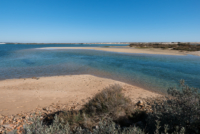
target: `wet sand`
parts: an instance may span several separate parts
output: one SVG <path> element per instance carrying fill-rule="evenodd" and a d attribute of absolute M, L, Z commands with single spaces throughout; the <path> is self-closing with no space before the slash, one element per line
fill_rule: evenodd
<path fill-rule="evenodd" d="M 193 55 L 200 56 L 200 51 L 191 52 L 187 51 L 172 50 L 168 49 L 151 48 L 138 48 L 126 46 L 116 47 L 111 46 L 107 47 L 50 47 L 38 48 L 41 49 L 74 49 L 91 50 L 96 50 L 103 51 L 114 52 L 131 53 L 138 53 L 151 54 L 168 55 Z"/>
<path fill-rule="evenodd" d="M 82 103 L 82 100 L 85 100 L 90 97 L 91 98 L 97 93 L 110 85 L 117 84 L 121 85 L 124 88 L 123 92 L 128 96 L 135 102 L 140 98 L 155 97 L 160 95 L 152 92 L 141 88 L 118 81 L 113 80 L 105 78 L 102 78 L 90 75 L 67 75 L 65 76 L 41 77 L 39 79 L 33 78 L 19 79 L 15 79 L 1 80 L 0 83 L 0 115 L 7 115 L 16 114 L 22 112 L 28 112 L 37 108 L 38 107 L 45 107 L 50 105 L 53 103 L 67 104 Z"/>

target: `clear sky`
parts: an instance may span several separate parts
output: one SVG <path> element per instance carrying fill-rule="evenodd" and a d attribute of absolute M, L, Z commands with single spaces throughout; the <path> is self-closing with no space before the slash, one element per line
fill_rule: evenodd
<path fill-rule="evenodd" d="M 66 42 L 156 42 L 154 41 L 163 42 L 175 42 L 179 41 L 188 42 L 200 42 L 200 0 L 0 0 L 0 42 L 60 42 L 58 43 Z"/>

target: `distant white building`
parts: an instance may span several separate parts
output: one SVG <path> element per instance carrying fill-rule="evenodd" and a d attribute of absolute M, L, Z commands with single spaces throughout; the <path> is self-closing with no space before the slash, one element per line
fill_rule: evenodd
<path fill-rule="evenodd" d="M 5 43 L 1 43 L 0 41 L 0 44 L 7 44 Z"/>

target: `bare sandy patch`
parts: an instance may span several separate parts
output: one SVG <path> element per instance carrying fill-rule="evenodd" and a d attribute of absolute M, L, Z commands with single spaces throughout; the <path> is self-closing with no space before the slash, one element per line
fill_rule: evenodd
<path fill-rule="evenodd" d="M 94 76 L 90 75 L 68 75 L 65 76 L 42 77 L 38 79 L 33 78 L 19 79 L 12 79 L 4 80 L 0 81 L 0 114 L 7 115 L 16 114 L 22 112 L 28 112 L 37 108 L 38 107 L 45 107 L 51 105 L 52 103 L 69 104 L 69 105 L 77 103 L 83 103 L 83 100 L 88 100 L 88 98 L 92 98 L 95 94 L 101 91 L 106 87 L 110 85 L 117 84 L 121 85 L 124 89 L 125 95 L 129 96 L 132 100 L 136 102 L 140 98 L 155 97 L 160 95 L 152 92 L 141 88 L 118 81 L 113 80 Z"/>

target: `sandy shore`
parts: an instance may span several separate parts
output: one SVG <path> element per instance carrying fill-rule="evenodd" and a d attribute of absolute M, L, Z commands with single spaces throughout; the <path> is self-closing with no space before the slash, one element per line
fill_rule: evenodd
<path fill-rule="evenodd" d="M 112 52 L 116 52 L 131 53 L 138 53 L 153 54 L 170 55 L 186 55 L 188 54 L 193 55 L 200 56 L 200 51 L 191 52 L 187 51 L 182 51 L 166 49 L 152 48 L 137 48 L 125 46 L 121 46 L 123 47 L 52 47 L 38 48 L 41 49 L 74 49 L 91 50 L 96 50 Z"/>
<path fill-rule="evenodd" d="M 158 96 L 158 94 L 148 91 L 138 87 L 127 84 L 122 82 L 116 81 L 110 79 L 102 78 L 90 75 L 70 75 L 66 76 L 60 76 L 46 77 L 42 77 L 38 79 L 33 78 L 19 79 L 12 79 L 4 80 L 0 81 L 0 114 L 7 115 L 16 114 L 22 112 L 28 112 L 38 107 L 44 107 L 49 105 L 53 103 L 67 104 L 82 103 L 82 100 L 86 100 L 90 97 L 91 98 L 97 93 L 101 91 L 104 88 L 110 85 L 115 84 L 120 84 L 124 89 L 124 93 L 128 96 L 134 101 L 137 101 L 139 98 L 154 97 Z"/>

